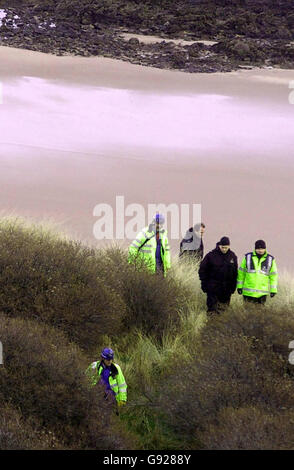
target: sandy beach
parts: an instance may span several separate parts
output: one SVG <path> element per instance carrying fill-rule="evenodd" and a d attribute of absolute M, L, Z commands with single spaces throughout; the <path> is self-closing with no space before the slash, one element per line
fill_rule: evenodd
<path fill-rule="evenodd" d="M 95 240 L 93 228 L 96 219 L 92 211 L 98 203 L 110 204 L 114 209 L 116 196 L 123 195 L 126 204 L 135 203 L 145 206 L 150 203 L 202 204 L 202 219 L 208 227 L 205 236 L 205 252 L 213 248 L 221 236 L 228 235 L 240 262 L 243 254 L 251 250 L 256 239 L 265 239 L 270 253 L 276 256 L 278 267 L 294 271 L 294 253 L 291 242 L 294 238 L 293 198 L 294 194 L 293 179 L 294 175 L 293 142 L 294 106 L 289 103 L 289 83 L 294 80 L 293 71 L 275 69 L 247 70 L 225 74 L 193 74 L 143 67 L 105 58 L 60 57 L 19 49 L 0 47 L 0 79 L 2 87 L 0 154 L 1 159 L 0 188 L 2 214 L 21 215 L 37 221 L 51 220 L 59 230 L 93 245 L 104 246 L 108 242 Z M 171 240 L 172 252 L 176 257 L 180 240 Z M 119 240 L 126 247 L 130 240 Z"/>

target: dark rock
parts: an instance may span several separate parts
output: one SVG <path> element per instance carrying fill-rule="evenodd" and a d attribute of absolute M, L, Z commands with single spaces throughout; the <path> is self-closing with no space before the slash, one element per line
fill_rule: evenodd
<path fill-rule="evenodd" d="M 81 22 L 83 25 L 87 25 L 92 24 L 92 22 L 93 20 L 91 15 L 87 13 L 85 14 L 84 15 L 81 21 Z"/>
<path fill-rule="evenodd" d="M 233 54 L 236 58 L 244 59 L 245 57 L 249 57 L 250 55 L 250 48 L 249 44 L 244 41 L 238 40 L 236 41 L 232 41 L 229 45 L 229 49 Z"/>
<path fill-rule="evenodd" d="M 88 24 L 89 25 L 84 25 L 81 27 L 82 31 L 90 32 L 94 30 L 95 29 L 94 25 Z"/>
<path fill-rule="evenodd" d="M 189 56 L 194 57 L 198 57 L 201 52 L 205 47 L 203 44 L 194 42 L 195 43 L 189 46 L 186 46 L 189 54 Z"/>
<path fill-rule="evenodd" d="M 283 2 L 283 15 L 281 0 L 274 9 L 274 2 L 268 2 L 268 8 L 264 7 L 266 0 L 250 1 L 239 1 L 228 0 L 224 1 L 218 0 L 195 1 L 193 5 L 186 2 L 157 2 L 154 8 L 151 3 L 132 3 L 119 0 L 103 3 L 103 11 L 96 1 L 88 8 L 88 0 L 73 1 L 69 0 L 42 0 L 36 8 L 25 6 L 7 9 L 7 16 L 0 29 L 1 43 L 59 54 L 94 55 L 102 55 L 160 68 L 178 69 L 191 73 L 237 70 L 240 65 L 244 67 L 271 65 L 277 65 L 292 68 L 294 57 L 294 48 L 289 42 L 294 38 L 294 11 L 286 6 L 291 3 Z M 122 30 L 136 34 L 155 34 L 163 38 L 158 44 L 144 44 L 134 37 L 127 41 L 119 40 L 118 35 Z M 212 39 L 220 41 L 211 47 L 197 42 L 192 45 L 178 45 L 172 42 L 166 42 L 164 38 L 176 38 L 184 39 Z M 56 28 L 50 28 L 50 22 L 56 23 Z M 16 14 L 20 17 L 14 20 Z"/>
<path fill-rule="evenodd" d="M 138 39 L 136 38 L 130 38 L 128 41 L 128 45 L 132 47 L 132 48 L 136 48 L 140 46 L 140 43 Z"/>
<path fill-rule="evenodd" d="M 294 45 L 290 45 L 292 46 L 286 48 L 285 53 L 286 59 L 289 60 L 294 61 Z"/>
<path fill-rule="evenodd" d="M 186 63 L 186 55 L 182 54 L 184 53 L 175 52 L 172 56 L 172 62 L 175 67 L 181 69 L 185 67 Z"/>
<path fill-rule="evenodd" d="M 279 38 L 287 40 L 287 39 L 291 39 L 292 38 L 292 34 L 290 32 L 288 28 L 284 27 L 283 27 L 279 29 L 279 34 L 278 32 Z"/>

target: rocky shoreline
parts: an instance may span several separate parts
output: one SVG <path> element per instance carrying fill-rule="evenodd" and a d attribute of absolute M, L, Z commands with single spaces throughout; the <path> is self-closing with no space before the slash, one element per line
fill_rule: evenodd
<path fill-rule="evenodd" d="M 155 67 L 163 69 L 174 69 L 190 73 L 199 73 L 228 72 L 242 68 L 263 67 L 294 68 L 294 41 L 288 37 L 284 39 L 280 38 L 246 38 L 239 35 L 225 37 L 219 34 L 205 39 L 215 40 L 215 44 L 209 45 L 197 41 L 197 35 L 187 32 L 178 35 L 183 41 L 179 43 L 170 41 L 171 33 L 164 33 L 162 29 L 153 27 L 148 29 L 137 26 L 133 28 L 94 21 L 90 16 L 84 15 L 81 21 L 73 21 L 68 18 L 59 16 L 50 11 L 30 6 L 3 7 L 0 31 L 0 45 L 21 48 L 58 55 L 100 56 L 118 59 L 141 65 Z M 144 35 L 155 33 L 162 38 L 159 43 L 146 43 L 134 37 L 127 40 L 123 34 L 128 32 Z"/>

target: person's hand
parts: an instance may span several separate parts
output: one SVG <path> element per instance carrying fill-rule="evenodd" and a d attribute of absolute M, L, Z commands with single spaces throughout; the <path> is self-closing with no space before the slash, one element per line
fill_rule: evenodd
<path fill-rule="evenodd" d="M 270 297 L 273 298 L 276 294 L 277 293 L 270 293 Z"/>
<path fill-rule="evenodd" d="M 123 406 L 126 405 L 126 401 L 117 401 L 116 414 L 118 416 L 120 415 L 120 411 Z"/>
<path fill-rule="evenodd" d="M 237 291 L 239 295 L 242 295 L 243 289 L 242 288 L 238 288 Z"/>

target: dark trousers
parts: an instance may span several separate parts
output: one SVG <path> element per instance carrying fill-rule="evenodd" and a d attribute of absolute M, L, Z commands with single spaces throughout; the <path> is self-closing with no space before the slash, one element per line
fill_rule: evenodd
<path fill-rule="evenodd" d="M 229 306 L 231 297 L 231 293 L 225 293 L 227 292 L 222 293 L 208 292 L 207 295 L 207 312 L 210 313 L 219 313 L 223 311 Z"/>
<path fill-rule="evenodd" d="M 266 301 L 267 295 L 264 295 L 260 297 L 256 297 L 244 296 L 243 294 L 243 300 L 246 302 L 258 304 L 260 304 L 264 305 Z"/>
<path fill-rule="evenodd" d="M 156 263 L 156 274 L 161 275 L 163 276 L 164 274 L 163 264 L 162 263 L 160 264 L 161 263 Z"/>

